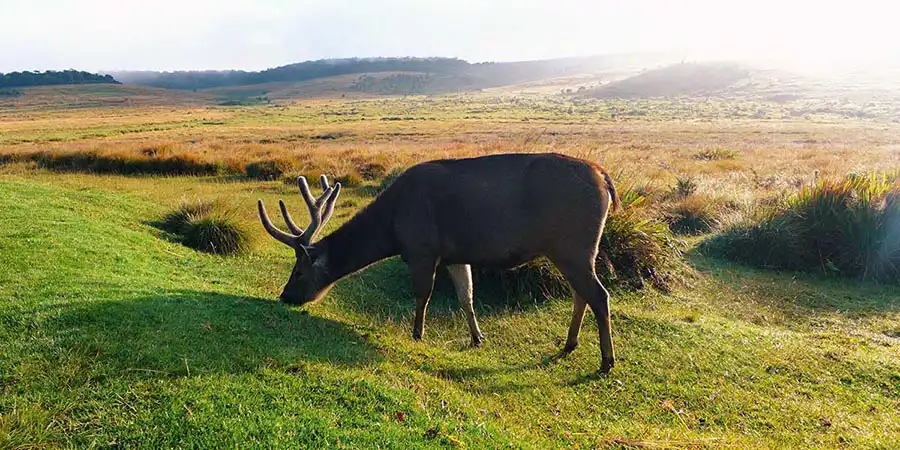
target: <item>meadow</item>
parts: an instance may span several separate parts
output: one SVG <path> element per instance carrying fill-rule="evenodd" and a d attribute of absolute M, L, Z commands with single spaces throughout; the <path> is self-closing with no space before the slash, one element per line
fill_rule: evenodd
<path fill-rule="evenodd" d="M 896 284 L 744 266 L 701 250 L 705 241 L 819 179 L 900 168 L 900 126 L 890 103 L 853 105 L 718 98 L 658 100 L 583 99 L 562 95 L 492 92 L 426 97 L 333 96 L 231 107 L 211 95 L 123 87 L 81 88 L 33 88 L 0 107 L 0 448 L 195 448 L 222 447 L 311 448 L 897 448 L 900 437 L 900 300 Z M 596 161 L 609 169 L 623 192 L 640 192 L 649 202 L 642 215 L 665 223 L 677 209 L 720 204 L 710 225 L 678 236 L 685 265 L 671 291 L 615 288 L 611 305 L 618 364 L 608 376 L 596 376 L 600 355 L 595 323 L 586 319 L 580 347 L 565 359 L 552 358 L 563 344 L 571 310 L 569 296 L 529 297 L 510 302 L 475 282 L 475 305 L 487 341 L 482 348 L 469 348 L 466 322 L 444 273 L 439 277 L 422 342 L 411 340 L 413 301 L 405 265 L 396 258 L 382 262 L 339 283 L 324 300 L 298 310 L 274 302 L 291 269 L 293 256 L 263 232 L 254 214 L 257 197 L 272 205 L 281 197 L 297 212 L 304 211 L 293 180 L 326 174 L 346 185 L 326 234 L 371 200 L 386 175 L 421 161 L 508 152 L 560 152 Z M 186 199 L 220 200 L 231 205 L 254 236 L 252 250 L 233 257 L 192 251 L 157 224 Z"/>

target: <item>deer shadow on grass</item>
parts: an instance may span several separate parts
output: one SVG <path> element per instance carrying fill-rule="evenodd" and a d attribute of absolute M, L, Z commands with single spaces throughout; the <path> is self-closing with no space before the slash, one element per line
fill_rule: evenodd
<path fill-rule="evenodd" d="M 80 356 L 93 369 L 116 373 L 129 372 L 152 377 L 166 377 L 216 373 L 247 373 L 266 368 L 295 372 L 308 363 L 323 362 L 340 366 L 364 366 L 376 362 L 379 357 L 363 336 L 342 323 L 287 308 L 271 300 L 212 292 L 179 290 L 158 294 L 88 302 L 64 306 L 42 325 L 55 345 L 37 349 L 48 356 L 61 352 Z"/>

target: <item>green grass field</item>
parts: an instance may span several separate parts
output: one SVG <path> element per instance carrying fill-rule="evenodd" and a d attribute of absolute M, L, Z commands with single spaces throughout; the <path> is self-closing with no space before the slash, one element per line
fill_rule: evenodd
<path fill-rule="evenodd" d="M 404 264 L 388 260 L 339 283 L 325 299 L 300 311 L 273 302 L 293 263 L 290 253 L 270 239 L 246 256 L 220 258 L 182 247 L 152 225 L 186 196 L 227 198 L 253 219 L 255 198 L 301 205 L 294 188 L 279 182 L 239 181 L 197 177 L 154 178 L 64 174 L 28 169 L 0 174 L 0 448 L 211 448 L 234 447 L 299 448 L 555 448 L 813 448 L 897 448 L 900 435 L 900 294 L 895 287 L 754 270 L 689 252 L 690 284 L 671 293 L 613 293 L 613 331 L 619 362 L 609 377 L 594 376 L 600 357 L 595 323 L 587 319 L 580 348 L 566 359 L 552 360 L 564 340 L 572 302 L 565 298 L 500 308 L 476 292 L 476 305 L 487 340 L 483 349 L 469 349 L 467 328 L 445 276 L 440 279 L 421 343 L 410 340 L 413 302 Z M 347 189 L 326 234 L 371 199 L 361 191 Z"/>
<path fill-rule="evenodd" d="M 585 79 L 554 79 L 455 95 L 386 97 L 343 91 L 356 76 L 186 92 L 118 85 L 25 88 L 0 102 L 0 449 L 67 448 L 850 448 L 900 449 L 900 292 L 895 285 L 755 269 L 704 255 L 703 243 L 821 178 L 890 170 L 900 166 L 897 92 L 761 78 L 711 95 L 664 98 L 605 99 L 565 94 Z M 267 236 L 256 218 L 257 197 L 272 207 L 285 198 L 302 226 L 307 220 L 295 185 L 283 181 L 323 173 L 348 181 L 324 236 L 369 202 L 385 175 L 427 159 L 538 151 L 559 152 L 600 162 L 613 173 L 622 193 L 640 189 L 649 199 L 641 213 L 656 220 L 680 211 L 686 222 L 710 205 L 711 223 L 685 237 L 685 280 L 670 293 L 614 291 L 611 306 L 617 365 L 608 376 L 597 376 L 600 354 L 595 321 L 587 318 L 579 349 L 564 359 L 553 358 L 563 345 L 571 313 L 571 298 L 509 301 L 493 287 L 475 285 L 476 311 L 487 339 L 483 348 L 470 349 L 468 328 L 445 272 L 440 271 L 422 342 L 411 340 L 414 305 L 406 265 L 394 258 L 341 281 L 320 303 L 291 309 L 274 302 L 295 262 L 290 251 Z M 252 231 L 255 248 L 240 256 L 217 256 L 191 250 L 157 226 L 162 218 L 186 200 L 223 201 Z M 691 192 L 673 196 L 678 182 L 691 185 Z M 263 176 L 250 169 L 270 166 L 279 169 Z"/>

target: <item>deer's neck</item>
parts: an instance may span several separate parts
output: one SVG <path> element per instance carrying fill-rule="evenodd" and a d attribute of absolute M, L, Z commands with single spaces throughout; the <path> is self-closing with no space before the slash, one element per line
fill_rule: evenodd
<path fill-rule="evenodd" d="M 369 265 L 381 260 L 398 254 L 392 232 L 392 221 L 385 205 L 378 205 L 377 200 L 371 204 L 331 234 L 324 238 L 316 244 L 317 250 L 321 251 L 324 258 L 325 273 L 324 282 L 330 284 Z"/>

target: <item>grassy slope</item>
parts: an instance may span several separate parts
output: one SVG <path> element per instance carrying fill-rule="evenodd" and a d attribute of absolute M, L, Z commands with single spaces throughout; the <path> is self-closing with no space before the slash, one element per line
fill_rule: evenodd
<path fill-rule="evenodd" d="M 564 299 L 507 311 L 481 307 L 482 324 L 489 341 L 483 349 L 467 349 L 465 321 L 457 313 L 444 282 L 430 310 L 426 339 L 418 344 L 409 339 L 412 304 L 404 267 L 395 260 L 380 264 L 340 284 L 326 300 L 303 311 L 283 308 L 270 301 L 290 268 L 288 253 L 269 241 L 259 252 L 240 258 L 207 257 L 166 241 L 149 225 L 182 195 L 223 195 L 245 206 L 250 218 L 253 198 L 294 195 L 291 189 L 275 183 L 213 183 L 200 179 L 151 179 L 38 174 L 27 178 L 6 175 L 0 183 L 0 448 L 33 445 L 157 447 L 296 446 L 409 447 L 463 444 L 469 447 L 601 446 L 620 440 L 681 447 L 736 445 L 765 447 L 836 446 L 890 447 L 900 439 L 900 298 L 892 289 L 773 275 L 695 257 L 700 272 L 695 288 L 667 296 L 648 294 L 614 296 L 614 333 L 620 360 L 611 377 L 588 377 L 600 360 L 594 324 L 586 325 L 580 349 L 566 360 L 549 361 L 564 337 L 571 302 Z M 344 196 L 357 205 L 365 201 L 348 191 Z"/>
<path fill-rule="evenodd" d="M 13 111 L 24 109 L 56 109 L 102 107 L 180 106 L 195 106 L 213 103 L 214 98 L 208 95 L 187 91 L 180 91 L 140 86 L 109 84 L 87 84 L 79 85 L 42 86 L 13 89 L 21 92 L 21 95 L 0 99 L 0 111 L 9 107 Z"/>

